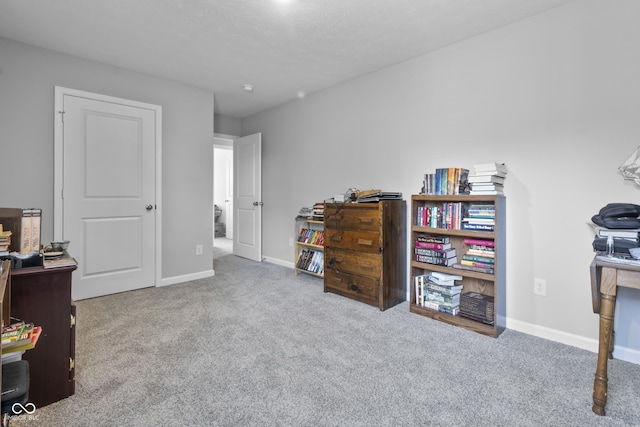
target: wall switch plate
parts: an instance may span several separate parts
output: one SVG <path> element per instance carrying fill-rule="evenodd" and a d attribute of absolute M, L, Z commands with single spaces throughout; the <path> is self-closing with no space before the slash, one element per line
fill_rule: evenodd
<path fill-rule="evenodd" d="M 199 244 L 201 245 L 196 245 L 196 255 L 203 255 L 203 245 Z"/>
<path fill-rule="evenodd" d="M 538 278 L 534 278 L 534 294 L 542 296 L 546 296 L 546 280 L 544 279 Z"/>

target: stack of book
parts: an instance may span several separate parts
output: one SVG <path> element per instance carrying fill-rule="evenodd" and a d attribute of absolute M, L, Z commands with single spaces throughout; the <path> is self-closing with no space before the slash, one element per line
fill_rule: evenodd
<path fill-rule="evenodd" d="M 462 276 L 436 272 L 429 272 L 431 273 L 415 276 L 414 279 L 416 294 L 416 305 L 454 315 L 458 314 L 460 307 L 460 295 L 464 286 L 458 281 L 462 280 Z"/>
<path fill-rule="evenodd" d="M 469 174 L 468 181 L 471 187 L 470 195 L 493 195 L 504 194 L 504 181 L 508 170 L 504 164 L 500 164 L 493 162 L 495 163 L 478 164 L 474 166 L 473 174 Z"/>
<path fill-rule="evenodd" d="M 475 204 L 470 206 L 469 206 L 466 217 L 462 219 L 462 229 L 466 230 L 483 231 L 494 231 L 495 223 L 495 204 Z"/>
<path fill-rule="evenodd" d="M 469 194 L 468 183 L 467 179 L 469 174 L 469 170 L 465 168 L 437 168 L 434 173 L 430 173 L 424 174 L 422 193 L 424 194 L 439 195 L 446 195 Z"/>
<path fill-rule="evenodd" d="M 468 292 L 460 295 L 459 315 L 487 324 L 494 324 L 494 297 L 474 292 Z"/>
<path fill-rule="evenodd" d="M 462 256 L 460 263 L 453 264 L 454 269 L 455 268 L 478 272 L 489 274 L 494 274 L 495 254 L 495 240 L 466 238 L 462 241 L 469 247 Z"/>
<path fill-rule="evenodd" d="M 314 204 L 312 216 L 314 220 L 324 221 L 324 202 L 318 202 Z"/>
<path fill-rule="evenodd" d="M 2 327 L 2 354 L 12 353 L 26 350 L 34 348 L 41 332 L 41 327 L 16 319 L 12 318 L 12 322 L 8 325 Z"/>
<path fill-rule="evenodd" d="M 449 236 L 431 235 L 424 233 L 418 233 L 415 244 L 415 260 L 419 262 L 445 266 L 452 266 L 457 262 L 456 249 L 452 247 Z"/>
<path fill-rule="evenodd" d="M 10 230 L 4 230 L 2 224 L 0 224 L 0 256 L 6 256 L 9 254 L 9 250 L 11 243 L 11 239 L 12 231 Z"/>

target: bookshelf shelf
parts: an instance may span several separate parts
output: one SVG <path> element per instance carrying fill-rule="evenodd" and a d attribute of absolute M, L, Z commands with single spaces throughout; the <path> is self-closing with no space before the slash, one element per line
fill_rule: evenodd
<path fill-rule="evenodd" d="M 410 268 L 410 312 L 464 328 L 479 333 L 497 338 L 504 329 L 505 305 L 505 270 L 506 198 L 502 195 L 487 196 L 469 195 L 431 195 L 419 194 L 412 196 L 410 250 L 411 255 Z M 464 287 L 462 293 L 474 292 L 494 297 L 493 324 L 488 324 L 458 314 L 454 315 L 424 307 L 417 303 L 416 295 L 415 276 L 438 272 L 459 275 L 463 277 L 462 283 Z M 452 247 L 456 250 L 458 262 L 471 246 L 464 239 L 493 240 L 495 253 L 493 274 L 416 261 L 415 249 L 418 236 L 423 234 L 448 237 Z M 478 204 L 493 205 L 495 209 L 495 222 L 494 231 L 476 231 L 452 228 L 428 227 L 416 225 L 425 222 L 419 218 L 425 208 L 443 207 L 450 203 L 457 203 L 463 216 L 469 206 Z"/>
<path fill-rule="evenodd" d="M 324 245 L 315 244 L 304 241 L 299 241 L 304 237 L 302 231 L 308 230 L 322 235 L 321 240 L 323 244 L 324 236 L 324 221 L 304 218 L 296 218 L 296 224 L 295 235 L 297 240 L 294 243 L 294 270 L 296 276 L 303 273 L 322 278 L 324 277 Z M 301 257 L 308 258 L 309 262 L 305 263 Z M 311 262 L 315 253 L 315 262 Z"/>

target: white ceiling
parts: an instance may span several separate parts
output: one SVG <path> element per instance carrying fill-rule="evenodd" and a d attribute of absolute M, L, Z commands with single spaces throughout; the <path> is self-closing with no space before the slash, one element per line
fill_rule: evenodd
<path fill-rule="evenodd" d="M 575 0 L 156 0 L 1 0 L 0 5 L 0 36 L 52 50 L 196 86 L 215 92 L 216 113 L 241 118 L 294 99 L 301 93 L 308 94 L 392 65 Z M 243 92 L 244 84 L 253 84 L 256 90 L 250 94 Z"/>

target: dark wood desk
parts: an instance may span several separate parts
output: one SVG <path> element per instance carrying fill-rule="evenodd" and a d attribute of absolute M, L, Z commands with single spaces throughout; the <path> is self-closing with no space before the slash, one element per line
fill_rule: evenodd
<path fill-rule="evenodd" d="M 616 295 L 618 287 L 640 289 L 640 263 L 624 263 L 608 261 L 597 255 L 592 262 L 590 268 L 593 313 L 599 313 L 600 318 L 599 333 L 599 346 L 596 372 L 594 381 L 593 402 L 592 411 L 599 415 L 605 415 L 605 407 L 607 399 L 607 392 L 608 382 L 607 369 L 608 359 L 613 357 L 613 325 Z"/>
<path fill-rule="evenodd" d="M 30 401 L 39 408 L 74 394 L 75 390 L 75 309 L 71 296 L 71 278 L 76 266 L 70 266 L 48 269 L 39 267 L 11 270 L 11 316 L 27 320 L 42 327 L 42 333 L 35 348 L 25 353 L 22 358 L 29 361 L 31 378 L 29 394 Z"/>

